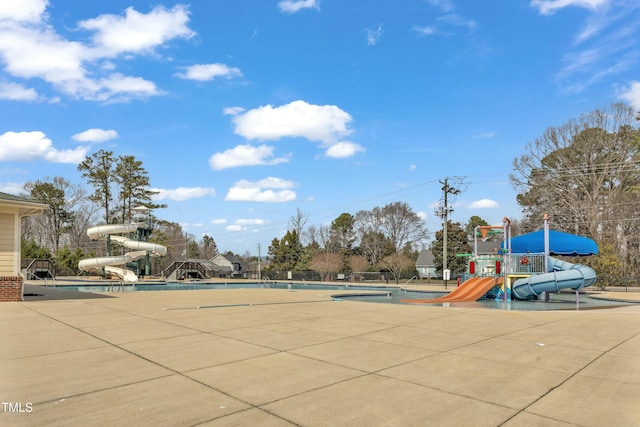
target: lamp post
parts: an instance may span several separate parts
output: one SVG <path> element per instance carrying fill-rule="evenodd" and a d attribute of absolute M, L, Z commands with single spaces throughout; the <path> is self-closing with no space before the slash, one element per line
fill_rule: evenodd
<path fill-rule="evenodd" d="M 187 259 L 188 241 L 188 234 L 185 230 L 184 238 L 185 236 L 184 243 L 184 253 L 183 251 L 184 259 L 185 263 Z"/>
<path fill-rule="evenodd" d="M 258 250 L 258 258 L 257 262 L 258 272 L 258 281 L 260 284 L 261 278 L 261 246 L 259 242 L 257 246 Z"/>
<path fill-rule="evenodd" d="M 285 240 L 284 245 L 285 243 L 285 251 L 284 262 L 287 273 L 287 279 L 290 280 L 292 279 L 292 272 L 291 272 L 289 263 L 291 258 L 289 252 L 289 240 Z"/>

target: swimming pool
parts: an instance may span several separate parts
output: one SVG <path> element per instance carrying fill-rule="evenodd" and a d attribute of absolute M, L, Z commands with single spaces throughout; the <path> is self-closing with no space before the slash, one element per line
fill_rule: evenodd
<path fill-rule="evenodd" d="M 576 307 L 575 292 L 562 292 L 551 294 L 548 302 L 540 300 L 524 301 L 511 300 L 505 301 L 501 299 L 483 299 L 472 302 L 447 302 L 424 304 L 418 305 L 430 306 L 472 308 L 488 308 L 502 310 L 535 311 L 562 310 L 582 310 L 611 308 L 629 305 L 634 303 L 628 303 L 591 298 L 588 294 L 580 294 L 579 303 Z M 346 299 L 369 302 L 388 303 L 412 305 L 401 301 L 407 299 L 423 299 L 436 298 L 443 295 L 443 293 L 428 293 L 397 290 L 387 295 L 342 296 L 341 299 Z"/>
<path fill-rule="evenodd" d="M 84 292 L 138 292 L 184 290 L 231 289 L 252 289 L 263 288 L 297 290 L 319 290 L 328 291 L 338 301 L 346 300 L 392 304 L 414 305 L 400 301 L 406 299 L 426 299 L 440 297 L 448 292 L 428 292 L 402 289 L 395 287 L 352 285 L 334 285 L 310 284 L 291 282 L 271 282 L 267 283 L 247 282 L 212 283 L 202 282 L 140 284 L 122 284 L 115 282 L 106 285 L 89 284 L 85 283 L 74 285 L 55 285 L 56 289 Z M 426 306 L 481 308 L 487 308 L 505 310 L 543 311 L 550 310 L 582 310 L 611 308 L 633 304 L 628 303 L 590 298 L 588 294 L 580 294 L 579 304 L 576 308 L 575 292 L 561 292 L 550 294 L 549 302 L 541 301 L 508 301 L 488 299 L 471 302 L 463 302 L 420 304 Z M 357 294 L 339 294 L 343 290 L 356 291 L 363 291 Z"/>

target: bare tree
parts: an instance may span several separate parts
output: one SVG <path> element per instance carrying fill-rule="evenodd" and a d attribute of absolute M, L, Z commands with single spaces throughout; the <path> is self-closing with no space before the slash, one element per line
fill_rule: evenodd
<path fill-rule="evenodd" d="M 304 239 L 306 235 L 306 230 L 305 228 L 308 221 L 308 216 L 299 208 L 296 209 L 296 214 L 290 218 L 289 223 L 288 229 L 296 232 L 298 236 L 302 239 Z"/>
<path fill-rule="evenodd" d="M 509 178 L 518 193 L 518 201 L 525 210 L 525 219 L 540 222 L 543 213 L 553 213 L 557 224 L 567 231 L 585 233 L 594 238 L 599 236 L 603 221 L 608 221 L 615 212 L 611 207 L 626 201 L 629 191 L 639 184 L 638 148 L 634 141 L 639 132 L 632 127 L 635 116 L 632 108 L 618 102 L 606 110 L 597 110 L 570 120 L 561 126 L 548 128 L 541 137 L 526 145 L 525 153 L 513 161 L 514 171 Z"/>
<path fill-rule="evenodd" d="M 422 219 L 404 202 L 394 202 L 381 208 L 377 207 L 369 211 L 359 211 L 356 215 L 354 220 L 356 233 L 359 240 L 360 249 L 370 261 L 372 265 L 376 265 L 383 257 L 405 249 L 409 247 L 418 248 L 426 242 L 427 236 L 427 230 Z"/>
<path fill-rule="evenodd" d="M 355 218 L 355 228 L 359 242 L 359 246 L 360 250 L 369 261 L 371 265 L 377 265 L 384 256 L 394 252 L 393 245 L 389 240 L 380 230 L 382 226 L 382 219 L 379 210 L 368 211 L 364 210 L 357 212 Z"/>
<path fill-rule="evenodd" d="M 398 284 L 403 273 L 408 271 L 412 268 L 415 268 L 415 262 L 410 258 L 405 255 L 401 252 L 397 252 L 387 256 L 382 260 L 381 265 L 384 269 L 385 268 L 390 271 L 394 277 L 395 283 Z"/>
<path fill-rule="evenodd" d="M 99 208 L 95 203 L 87 202 L 83 202 L 74 212 L 74 220 L 68 232 L 69 244 L 73 247 L 85 246 L 90 240 L 86 234 L 87 229 L 96 222 Z"/>
<path fill-rule="evenodd" d="M 321 250 L 328 250 L 330 246 L 331 238 L 330 227 L 325 225 L 316 226 L 312 225 L 307 228 L 307 230 L 305 234 L 308 245 Z"/>
<path fill-rule="evenodd" d="M 323 281 L 326 281 L 331 273 L 334 273 L 340 271 L 343 261 L 341 254 L 335 253 L 322 252 L 315 255 L 312 259 L 310 263 L 310 268 L 318 273 Z"/>
<path fill-rule="evenodd" d="M 365 272 L 370 266 L 369 262 L 365 256 L 359 255 L 351 255 L 349 258 L 349 264 L 352 272 Z"/>
<path fill-rule="evenodd" d="M 70 240 L 66 237 L 73 227 L 75 220 L 75 211 L 85 197 L 85 191 L 79 186 L 71 183 L 63 177 L 58 176 L 51 178 L 47 177 L 43 179 L 25 183 L 24 187 L 29 197 L 47 204 L 47 208 L 41 215 L 28 219 L 34 222 L 33 226 L 42 235 L 49 249 L 56 253 L 62 244 L 66 243 Z"/>
<path fill-rule="evenodd" d="M 381 208 L 382 224 L 382 230 L 392 243 L 396 251 L 402 250 L 408 246 L 416 246 L 426 241 L 427 237 L 427 231 L 424 225 L 424 221 L 404 202 L 396 202 L 387 205 Z"/>
<path fill-rule="evenodd" d="M 640 199 L 638 195 L 640 188 L 640 132 L 634 125 L 635 115 L 632 108 L 622 103 L 616 103 L 603 110 L 597 109 L 557 127 L 548 128 L 541 137 L 527 144 L 524 154 L 514 160 L 511 181 L 518 193 L 518 202 L 524 210 L 523 229 L 530 229 L 541 223 L 543 214 L 551 214 L 553 227 L 560 230 L 588 236 L 602 243 L 609 242 L 617 249 L 618 257 L 624 261 L 622 270 L 639 272 L 636 258 L 639 248 L 640 220 L 634 212 L 640 211 Z"/>

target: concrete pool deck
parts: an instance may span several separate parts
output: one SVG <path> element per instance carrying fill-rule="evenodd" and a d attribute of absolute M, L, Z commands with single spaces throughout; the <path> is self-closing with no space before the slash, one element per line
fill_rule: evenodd
<path fill-rule="evenodd" d="M 168 291 L 91 294 L 39 288 L 40 297 L 27 297 L 25 302 L 0 304 L 0 425 L 128 425 L 391 426 L 453 425 L 488 426 L 638 426 L 640 418 L 640 305 L 598 310 L 537 312 L 399 305 L 331 300 L 331 291 L 309 290 L 247 289 Z"/>

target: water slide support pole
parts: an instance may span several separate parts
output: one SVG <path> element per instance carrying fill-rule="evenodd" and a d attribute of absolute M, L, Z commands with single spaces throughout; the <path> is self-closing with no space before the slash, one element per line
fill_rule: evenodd
<path fill-rule="evenodd" d="M 544 221 L 544 272 L 547 273 L 549 272 L 548 262 L 549 256 L 549 215 L 545 213 L 543 217 Z M 544 292 L 544 301 L 547 302 L 549 301 L 549 292 Z"/>
<path fill-rule="evenodd" d="M 506 305 L 508 298 L 508 289 L 510 288 L 510 284 L 508 282 L 508 269 L 510 268 L 511 260 L 511 238 L 510 221 L 507 217 L 503 217 L 503 238 L 506 243 L 506 252 L 503 257 L 503 264 L 502 268 L 503 280 L 503 285 L 504 289 L 503 296 L 504 301 Z"/>
<path fill-rule="evenodd" d="M 106 238 L 106 255 L 107 257 L 111 256 L 112 252 L 111 239 L 111 235 L 107 233 Z M 101 277 L 102 279 L 106 278 L 106 271 L 105 266 L 101 267 Z"/>
<path fill-rule="evenodd" d="M 477 256 L 478 247 L 477 240 L 477 234 L 480 226 L 476 226 L 474 229 L 474 261 Z"/>

